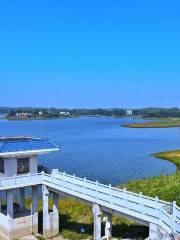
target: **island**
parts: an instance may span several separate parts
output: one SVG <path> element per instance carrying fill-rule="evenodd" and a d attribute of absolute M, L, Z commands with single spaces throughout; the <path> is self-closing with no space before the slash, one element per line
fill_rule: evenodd
<path fill-rule="evenodd" d="M 156 119 L 149 121 L 142 122 L 140 123 L 134 122 L 136 123 L 129 123 L 121 125 L 124 127 L 133 128 L 165 128 L 180 127 L 180 118 L 171 118 L 163 119 L 159 118 L 161 119 Z"/>

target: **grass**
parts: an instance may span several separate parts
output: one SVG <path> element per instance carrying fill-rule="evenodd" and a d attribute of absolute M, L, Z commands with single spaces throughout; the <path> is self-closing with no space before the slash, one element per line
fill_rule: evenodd
<path fill-rule="evenodd" d="M 153 154 L 152 156 L 154 156 L 156 158 L 164 159 L 172 162 L 176 165 L 178 172 L 180 169 L 180 150 L 175 150 L 173 151 L 161 152 Z"/>
<path fill-rule="evenodd" d="M 60 222 L 60 235 L 67 239 L 74 240 L 93 239 L 93 219 L 92 208 L 86 204 L 84 204 L 70 198 L 63 198 L 59 200 Z M 127 219 L 115 216 L 113 218 L 113 236 L 119 239 L 126 238 L 133 238 L 141 240 L 146 238 L 148 235 L 148 228 L 129 221 Z M 39 220 L 41 226 L 42 222 L 42 201 L 38 201 L 38 207 L 40 214 Z M 30 208 L 31 203 L 30 199 L 26 199 L 26 208 Z M 102 222 L 102 235 L 104 235 L 104 225 Z M 85 233 L 81 234 L 81 228 L 85 228 Z M 50 208 L 52 208 L 52 200 L 50 200 Z M 42 226 L 39 227 L 42 228 Z"/>
<path fill-rule="evenodd" d="M 151 177 L 146 179 L 142 179 L 130 182 L 124 185 L 129 191 L 138 192 L 136 193 L 141 192 L 146 195 L 153 197 L 158 196 L 160 199 L 168 201 L 176 201 L 179 206 L 180 206 L 180 170 L 179 172 L 180 166 L 180 150 L 176 150 L 174 151 L 162 152 L 153 154 L 152 156 L 173 162 L 177 167 L 177 171 L 176 173 L 172 175 L 162 176 Z"/>
<path fill-rule="evenodd" d="M 141 123 L 131 123 L 122 125 L 122 126 L 132 128 L 165 128 L 176 127 L 180 127 L 180 118 L 170 118 L 166 119 L 161 119 L 157 120 L 157 119 L 153 121 Z"/>

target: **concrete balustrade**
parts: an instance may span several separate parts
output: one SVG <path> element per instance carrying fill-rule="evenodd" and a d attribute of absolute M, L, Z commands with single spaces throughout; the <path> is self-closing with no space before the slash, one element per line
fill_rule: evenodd
<path fill-rule="evenodd" d="M 172 234 L 176 240 L 180 235 L 180 210 L 174 202 L 173 204 L 163 201 L 161 201 L 157 198 L 150 198 L 142 195 L 129 192 L 125 190 L 121 190 L 95 182 L 58 172 L 56 169 L 51 175 L 43 173 L 39 174 L 31 174 L 5 178 L 0 178 L 0 191 L 6 191 L 7 205 L 7 219 L 13 219 L 12 224 L 19 227 L 18 223 L 21 219 L 14 219 L 13 210 L 13 189 L 19 189 L 20 196 L 22 197 L 20 204 L 23 207 L 24 192 L 22 186 L 28 187 L 32 187 L 32 217 L 23 218 L 23 221 L 27 221 L 27 226 L 33 225 L 31 230 L 34 234 L 38 232 L 38 211 L 37 207 L 38 197 L 38 186 L 42 186 L 43 216 L 43 233 L 44 237 L 51 237 L 59 233 L 59 212 L 58 210 L 59 194 L 64 194 L 78 199 L 84 201 L 93 206 L 94 222 L 94 240 L 99 240 L 104 236 L 101 236 L 101 225 L 102 211 L 105 217 L 105 239 L 110 239 L 112 235 L 112 214 L 123 214 L 127 217 L 140 222 L 145 225 L 149 224 L 149 240 L 168 240 L 172 239 Z M 49 199 L 51 192 L 53 199 L 53 211 L 49 213 Z M 9 233 L 15 231 L 12 226 Z M 9 227 L 5 230 L 8 231 Z M 32 224 L 30 224 L 32 218 Z"/>

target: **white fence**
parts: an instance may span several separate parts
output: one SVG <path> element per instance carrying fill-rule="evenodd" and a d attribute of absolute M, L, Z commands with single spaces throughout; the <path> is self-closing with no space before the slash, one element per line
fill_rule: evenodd
<path fill-rule="evenodd" d="M 143 195 L 130 192 L 125 189 L 122 190 L 111 186 L 110 184 L 109 186 L 96 182 L 90 181 L 85 178 L 84 179 L 58 172 L 57 170 L 53 170 L 52 174 L 50 175 L 43 172 L 39 174 L 33 174 L 23 175 L 7 178 L 0 179 L 0 190 L 6 190 L 6 189 L 30 186 L 38 184 L 43 184 L 56 190 L 92 203 L 96 203 L 102 206 L 115 211 L 121 213 L 137 218 L 144 221 L 153 223 L 157 224 L 170 234 L 173 233 L 180 235 L 180 208 L 176 206 L 175 202 L 171 203 L 164 201 L 162 201 L 156 198 L 147 197 Z"/>

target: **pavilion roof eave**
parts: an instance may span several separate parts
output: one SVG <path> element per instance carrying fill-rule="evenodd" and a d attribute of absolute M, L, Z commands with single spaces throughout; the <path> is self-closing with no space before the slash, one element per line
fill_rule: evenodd
<path fill-rule="evenodd" d="M 59 151 L 59 148 L 54 148 L 50 149 L 46 149 L 36 150 L 23 151 L 7 152 L 0 153 L 0 157 L 14 157 L 25 156 L 38 155 L 52 152 L 57 151 Z"/>

